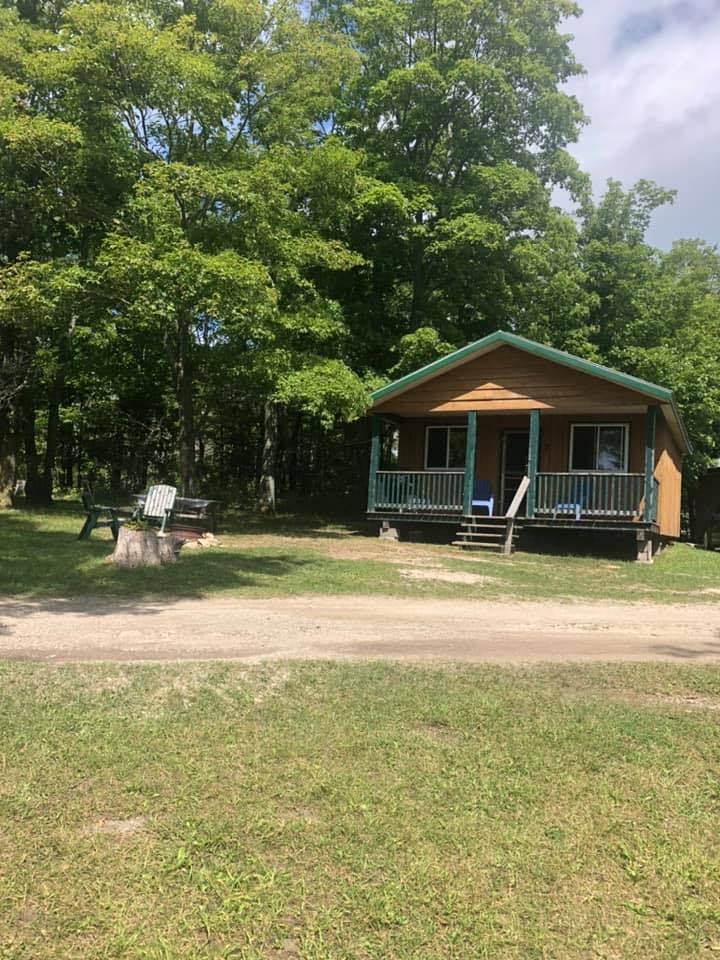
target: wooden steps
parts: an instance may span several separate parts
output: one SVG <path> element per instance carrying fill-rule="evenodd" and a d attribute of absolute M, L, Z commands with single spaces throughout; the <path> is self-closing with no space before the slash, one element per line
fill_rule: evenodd
<path fill-rule="evenodd" d="M 505 553 L 507 518 L 501 517 L 475 516 L 477 517 L 464 517 L 452 545 L 468 550 L 484 550 Z M 517 531 L 513 529 L 511 550 L 517 537 Z"/>

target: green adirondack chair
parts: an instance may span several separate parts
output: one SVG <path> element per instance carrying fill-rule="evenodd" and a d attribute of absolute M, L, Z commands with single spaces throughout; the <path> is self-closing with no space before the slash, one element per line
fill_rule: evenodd
<path fill-rule="evenodd" d="M 94 495 L 91 489 L 87 488 L 82 495 L 82 502 L 86 512 L 86 518 L 77 540 L 85 540 L 89 538 L 92 531 L 97 528 L 109 527 L 114 540 L 117 541 L 120 527 L 124 520 L 120 515 L 120 511 L 117 507 L 95 504 Z"/>

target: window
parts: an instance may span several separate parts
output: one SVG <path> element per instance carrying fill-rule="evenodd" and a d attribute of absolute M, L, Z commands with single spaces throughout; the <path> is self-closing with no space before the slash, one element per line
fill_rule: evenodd
<path fill-rule="evenodd" d="M 465 427 L 456 427 L 445 426 L 441 427 L 428 427 L 426 431 L 425 469 L 448 470 L 460 470 L 464 468 L 465 460 L 466 435 L 467 431 Z"/>
<path fill-rule="evenodd" d="M 573 424 L 571 428 L 570 451 L 570 471 L 607 472 L 626 472 L 628 455 L 628 424 Z"/>

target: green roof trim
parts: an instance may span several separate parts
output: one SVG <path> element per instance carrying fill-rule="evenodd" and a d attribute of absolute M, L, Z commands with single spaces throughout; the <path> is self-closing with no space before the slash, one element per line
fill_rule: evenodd
<path fill-rule="evenodd" d="M 606 381 L 653 398 L 661 403 L 670 405 L 687 448 L 691 451 L 691 445 L 674 400 L 672 390 L 552 347 L 547 346 L 506 331 L 497 331 L 427 365 L 371 393 L 373 405 L 426 379 L 439 374 L 446 369 L 457 365 L 477 353 L 502 345 L 510 346 L 552 362 L 558 363 L 580 372 Z"/>
<path fill-rule="evenodd" d="M 672 411 L 683 439 L 686 449 L 687 454 L 693 454 L 693 446 L 682 417 L 673 396 L 671 403 Z"/>
<path fill-rule="evenodd" d="M 439 373 L 444 369 L 472 356 L 476 352 L 500 345 L 508 345 L 553 362 L 559 363 L 584 373 L 607 380 L 623 387 L 649 395 L 662 402 L 671 403 L 673 398 L 672 392 L 668 389 L 557 349 L 527 339 L 518 335 L 503 331 L 497 331 L 425 366 L 371 393 L 373 403 L 426 378 Z"/>

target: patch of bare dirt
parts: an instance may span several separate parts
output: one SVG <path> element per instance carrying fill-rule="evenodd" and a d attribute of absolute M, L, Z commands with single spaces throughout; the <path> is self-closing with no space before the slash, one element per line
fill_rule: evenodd
<path fill-rule="evenodd" d="M 305 806 L 292 806 L 279 811 L 278 817 L 284 824 L 288 824 L 300 822 L 304 822 L 310 824 L 314 824 L 318 823 L 318 819 L 313 810 Z"/>
<path fill-rule="evenodd" d="M 260 705 L 268 699 L 279 692 L 288 681 L 290 676 L 290 671 L 284 668 L 274 671 L 272 674 L 262 686 L 257 686 L 253 698 L 255 704 Z"/>
<path fill-rule="evenodd" d="M 433 569 L 445 569 L 442 563 L 439 559 L 433 559 L 404 557 L 399 559 L 392 558 L 389 562 L 394 565 L 419 567 Z"/>
<path fill-rule="evenodd" d="M 146 819 L 143 815 L 125 819 L 101 819 L 92 825 L 89 832 L 108 835 L 123 839 L 133 835 L 144 829 L 146 823 Z"/>
<path fill-rule="evenodd" d="M 27 901 L 21 909 L 17 918 L 20 925 L 25 926 L 31 926 L 37 923 L 41 916 L 41 912 L 37 903 L 33 901 Z"/>
<path fill-rule="evenodd" d="M 270 960 L 291 960 L 300 957 L 300 945 L 298 941 L 292 938 L 284 938 L 279 948 L 270 948 L 265 952 L 265 956 Z"/>
<path fill-rule="evenodd" d="M 493 582 L 497 579 L 480 575 L 458 571 L 449 571 L 439 567 L 431 567 L 429 568 L 404 568 L 399 571 L 401 577 L 410 580 L 455 583 L 477 585 Z"/>
<path fill-rule="evenodd" d="M 235 547 L 273 549 L 286 546 L 322 553 L 322 556 L 340 560 L 372 560 L 377 561 L 411 563 L 434 559 L 438 561 L 444 557 L 457 559 L 457 555 L 450 554 L 446 545 L 399 542 L 357 535 L 350 532 L 342 532 L 329 537 L 318 537 L 283 535 L 245 535 L 235 540 L 229 537 L 224 537 L 223 542 Z"/>
<path fill-rule="evenodd" d="M 119 692 L 127 688 L 130 684 L 130 679 L 124 674 L 119 674 L 98 678 L 95 682 L 91 684 L 91 690 L 96 693 L 107 692 L 114 693 Z"/>
<path fill-rule="evenodd" d="M 415 729 L 421 734 L 437 742 L 448 742 L 457 739 L 457 732 L 448 726 L 442 723 L 432 722 L 421 722 L 415 725 Z"/>
<path fill-rule="evenodd" d="M 698 695 L 651 695 L 645 698 L 648 702 L 655 703 L 660 703 L 672 706 L 682 707 L 688 710 L 720 711 L 720 702 L 719 700 Z"/>

